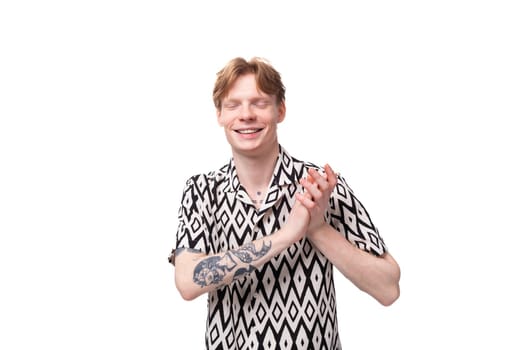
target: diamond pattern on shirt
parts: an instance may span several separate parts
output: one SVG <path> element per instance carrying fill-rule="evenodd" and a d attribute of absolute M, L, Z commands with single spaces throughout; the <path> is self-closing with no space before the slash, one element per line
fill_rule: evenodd
<path fill-rule="evenodd" d="M 303 239 L 282 252 L 250 275 L 209 293 L 205 340 L 207 349 L 340 349 L 333 270 L 332 264 L 307 239 Z M 308 168 L 321 169 L 316 165 L 294 159 L 281 147 L 265 201 L 258 211 L 239 182 L 233 159 L 217 171 L 191 177 L 186 183 L 179 211 L 179 223 L 176 240 L 176 247 L 198 249 L 209 254 L 229 250 L 271 234 L 280 229 L 286 221 L 293 205 L 299 179 L 306 176 Z M 361 249 L 377 255 L 386 251 L 386 247 L 364 207 L 357 199 L 344 179 L 339 175 L 337 185 L 331 196 L 326 218 L 330 225 Z"/>

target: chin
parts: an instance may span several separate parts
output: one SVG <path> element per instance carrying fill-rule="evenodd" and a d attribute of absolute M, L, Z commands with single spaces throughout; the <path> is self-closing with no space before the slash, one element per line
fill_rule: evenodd
<path fill-rule="evenodd" d="M 230 143 L 233 152 L 235 153 L 248 155 L 252 155 L 261 151 L 261 149 L 260 144 L 258 144 L 252 143 L 248 145 L 249 144 Z"/>

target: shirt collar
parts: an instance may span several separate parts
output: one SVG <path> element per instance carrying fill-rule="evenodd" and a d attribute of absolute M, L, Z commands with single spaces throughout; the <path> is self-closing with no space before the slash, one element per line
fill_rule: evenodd
<path fill-rule="evenodd" d="M 284 148 L 279 144 L 279 152 L 273 173 L 270 187 L 277 186 L 286 186 L 297 182 L 301 176 L 294 167 L 294 160 Z M 224 190 L 226 192 L 237 192 L 240 188 L 240 184 L 236 170 L 233 157 L 221 170 L 218 175 L 226 180 Z"/>

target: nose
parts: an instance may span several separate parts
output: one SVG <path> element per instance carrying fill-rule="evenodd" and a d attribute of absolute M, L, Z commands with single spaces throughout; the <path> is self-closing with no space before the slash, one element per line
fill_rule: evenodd
<path fill-rule="evenodd" d="M 254 111 L 253 106 L 249 103 L 243 103 L 240 112 L 240 119 L 243 120 L 252 120 L 256 118 L 256 115 Z"/>

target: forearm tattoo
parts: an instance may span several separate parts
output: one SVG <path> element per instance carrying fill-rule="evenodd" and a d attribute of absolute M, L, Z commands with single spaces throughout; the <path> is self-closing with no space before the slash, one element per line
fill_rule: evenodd
<path fill-rule="evenodd" d="M 221 256 L 213 256 L 205 259 L 197 264 L 194 270 L 193 281 L 202 287 L 214 284 L 221 284 L 228 273 L 234 271 L 234 280 L 251 272 L 256 268 L 249 264 L 263 257 L 269 252 L 271 246 L 271 240 L 268 243 L 264 242 L 259 252 L 253 243 L 249 243 L 238 248 L 227 252 Z M 249 265 L 245 267 L 238 266 L 239 261 Z"/>

